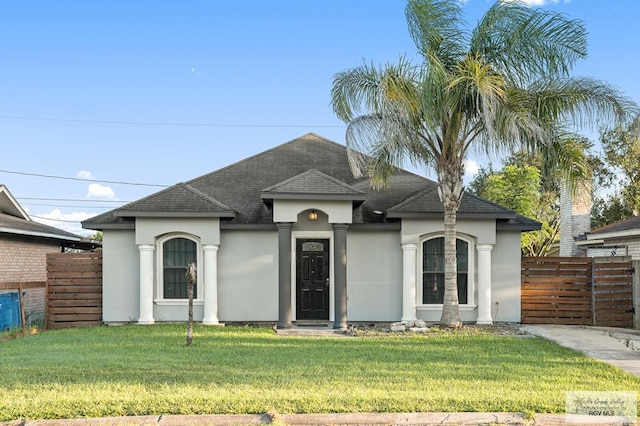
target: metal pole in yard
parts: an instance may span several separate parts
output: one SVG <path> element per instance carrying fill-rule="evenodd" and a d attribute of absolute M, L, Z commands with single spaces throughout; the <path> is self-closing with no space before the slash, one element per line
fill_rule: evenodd
<path fill-rule="evenodd" d="M 186 340 L 186 345 L 189 346 L 191 345 L 193 338 L 193 308 L 194 288 L 194 284 L 196 281 L 196 264 L 192 262 L 188 264 L 186 270 L 186 274 L 188 302 L 188 324 Z"/>

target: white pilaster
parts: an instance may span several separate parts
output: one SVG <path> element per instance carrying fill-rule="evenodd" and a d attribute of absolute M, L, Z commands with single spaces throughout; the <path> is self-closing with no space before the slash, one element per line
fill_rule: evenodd
<path fill-rule="evenodd" d="M 203 246 L 204 258 L 204 309 L 203 324 L 208 325 L 215 325 L 219 324 L 218 315 L 217 276 L 217 259 L 218 245 L 208 244 Z"/>
<path fill-rule="evenodd" d="M 137 246 L 139 250 L 140 276 L 140 295 L 139 324 L 154 324 L 153 309 L 153 261 L 154 245 L 141 244 Z"/>
<path fill-rule="evenodd" d="M 477 324 L 493 324 L 491 313 L 491 252 L 494 245 L 488 244 L 478 244 L 476 247 L 478 254 L 478 311 Z"/>
<path fill-rule="evenodd" d="M 416 270 L 417 260 L 416 256 L 418 244 L 413 243 L 402 243 L 403 257 L 403 308 L 401 321 L 406 322 L 416 320 Z"/>

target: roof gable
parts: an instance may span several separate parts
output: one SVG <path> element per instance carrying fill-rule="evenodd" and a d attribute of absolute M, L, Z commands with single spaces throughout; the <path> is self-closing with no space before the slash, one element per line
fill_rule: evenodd
<path fill-rule="evenodd" d="M 388 216 L 393 218 L 412 217 L 423 217 L 436 215 L 440 217 L 444 214 L 444 208 L 438 194 L 437 186 L 435 186 L 424 190 L 415 195 L 392 207 L 388 211 Z M 518 216 L 514 211 L 482 198 L 468 192 L 464 192 L 461 201 L 458 213 L 459 217 L 514 219 Z"/>
<path fill-rule="evenodd" d="M 366 192 L 358 189 L 322 172 L 315 169 L 311 169 L 265 189 L 261 193 L 261 199 L 306 199 L 339 200 L 358 200 L 363 201 L 366 196 Z"/>
<path fill-rule="evenodd" d="M 75 234 L 62 230 L 58 228 L 33 221 L 12 195 L 5 185 L 0 184 L 0 233 L 4 233 L 47 238 L 69 241 L 80 241 L 81 237 Z"/>
<path fill-rule="evenodd" d="M 31 219 L 24 209 L 20 205 L 12 195 L 6 186 L 0 183 L 0 213 L 2 213 L 26 220 L 31 221 Z"/>
<path fill-rule="evenodd" d="M 115 216 L 129 217 L 134 216 L 138 217 L 149 216 L 198 216 L 221 217 L 233 217 L 235 214 L 232 209 L 198 190 L 185 183 L 179 183 L 171 187 L 137 201 L 128 204 L 115 210 Z"/>

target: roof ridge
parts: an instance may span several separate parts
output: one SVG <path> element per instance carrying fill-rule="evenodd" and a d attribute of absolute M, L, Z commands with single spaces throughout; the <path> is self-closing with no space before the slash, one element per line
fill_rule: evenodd
<path fill-rule="evenodd" d="M 466 195 L 473 197 L 483 202 L 487 203 L 504 210 L 507 211 L 511 212 L 517 215 L 519 214 L 515 211 L 515 210 L 494 202 L 485 198 L 479 196 L 469 191 L 464 190 L 463 194 Z M 526 217 L 526 216 L 521 215 L 521 216 Z"/>
<path fill-rule="evenodd" d="M 389 208 L 388 207 L 388 211 L 401 208 L 405 206 L 404 205 L 412 203 L 415 199 L 417 199 L 430 192 L 437 190 L 437 184 L 435 187 L 427 188 L 424 189 L 407 198 L 401 202 Z"/>
<path fill-rule="evenodd" d="M 270 186 L 262 190 L 262 192 L 270 192 L 275 189 L 279 187 L 287 185 L 287 184 L 295 181 L 312 174 L 324 179 L 328 180 L 333 183 L 352 192 L 362 194 L 366 194 L 366 192 L 361 190 L 338 179 L 330 175 L 320 171 L 314 168 L 305 171 L 276 184 Z"/>
<path fill-rule="evenodd" d="M 318 135 L 316 133 L 310 132 L 288 141 L 252 155 L 237 161 L 233 163 L 200 176 L 193 178 L 185 183 L 190 184 L 196 181 L 207 177 L 213 174 L 219 173 L 236 166 L 250 161 L 268 153 L 299 141 L 307 137 L 312 136 L 323 141 L 346 149 L 345 145 L 336 142 Z"/>
<path fill-rule="evenodd" d="M 216 206 L 217 207 L 225 209 L 232 210 L 231 208 L 215 199 L 203 193 L 197 189 L 187 183 L 181 182 L 174 186 L 182 186 L 187 190 L 195 195 Z"/>

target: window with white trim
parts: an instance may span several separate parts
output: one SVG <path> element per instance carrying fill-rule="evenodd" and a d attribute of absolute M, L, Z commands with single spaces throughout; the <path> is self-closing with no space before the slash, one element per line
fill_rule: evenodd
<path fill-rule="evenodd" d="M 188 299 L 186 276 L 186 268 L 189 263 L 198 261 L 198 243 L 192 239 L 176 236 L 160 242 L 161 250 L 161 263 L 160 267 L 161 275 L 160 279 L 161 283 L 160 290 L 163 299 Z M 194 284 L 194 297 L 197 298 L 197 283 Z"/>
<path fill-rule="evenodd" d="M 445 269 L 444 252 L 444 237 L 440 236 L 436 236 L 422 241 L 422 276 L 421 303 L 424 305 L 434 305 L 443 304 L 444 292 L 444 273 Z M 457 237 L 456 244 L 457 268 L 457 281 L 459 304 L 464 305 L 471 303 L 473 275 L 473 269 L 472 242 Z"/>

